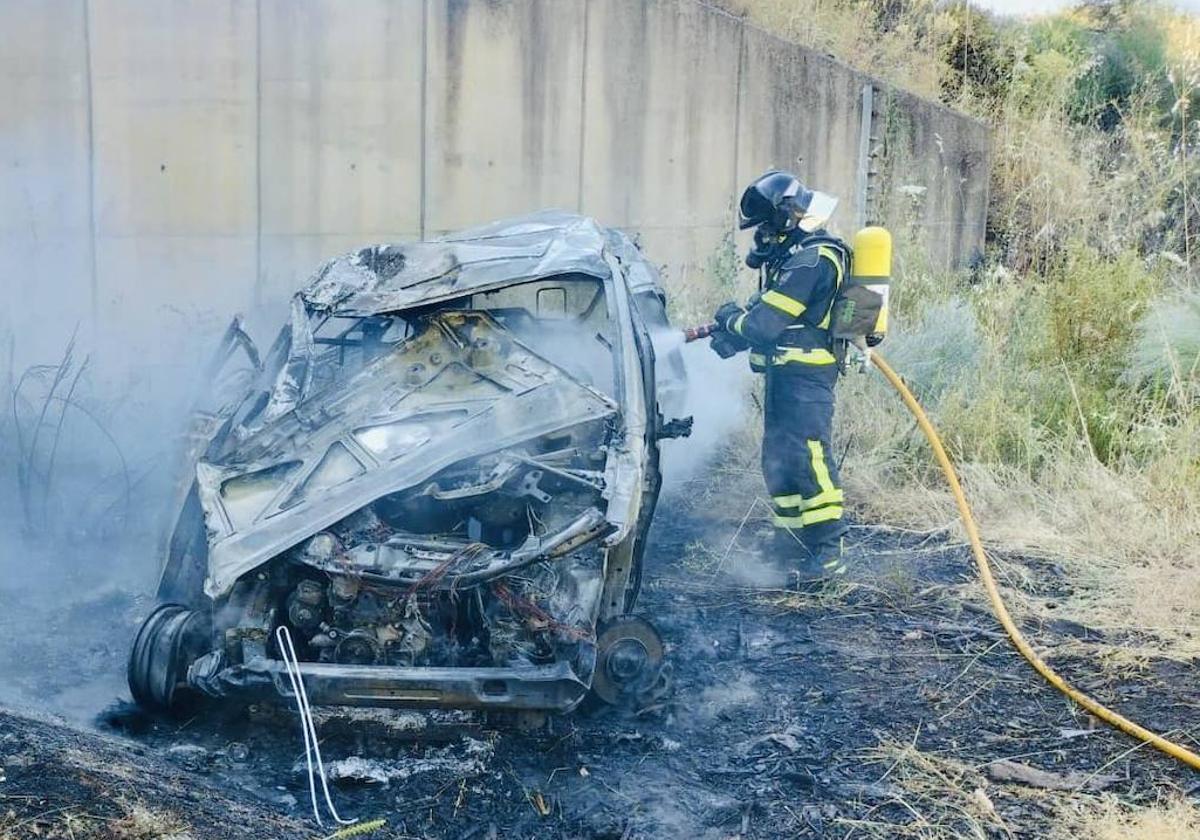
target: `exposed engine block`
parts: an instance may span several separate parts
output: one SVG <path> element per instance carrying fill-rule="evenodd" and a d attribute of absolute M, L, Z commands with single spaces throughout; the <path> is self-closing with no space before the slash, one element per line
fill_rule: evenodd
<path fill-rule="evenodd" d="M 287 622 L 304 637 L 318 661 L 343 664 L 412 666 L 420 663 L 429 649 L 433 634 L 424 616 L 417 594 L 408 594 L 399 588 L 366 585 L 357 577 L 332 575 L 327 584 L 310 578 L 300 580 L 286 599 Z"/>

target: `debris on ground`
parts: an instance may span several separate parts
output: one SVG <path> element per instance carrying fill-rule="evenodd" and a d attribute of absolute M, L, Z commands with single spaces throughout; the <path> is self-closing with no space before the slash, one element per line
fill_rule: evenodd
<path fill-rule="evenodd" d="M 1028 786 L 1050 790 L 1073 791 L 1081 790 L 1098 791 L 1108 788 L 1120 781 L 1120 777 L 1074 770 L 1063 773 L 1054 773 L 1006 759 L 993 762 L 987 765 L 986 774 L 992 780 L 1002 782 L 1012 782 Z"/>
<path fill-rule="evenodd" d="M 493 748 L 490 743 L 466 737 L 461 744 L 428 751 L 425 755 L 418 758 L 407 758 L 394 760 L 372 759 L 356 756 L 327 762 L 326 773 L 328 780 L 345 784 L 377 784 L 386 786 L 393 782 L 406 780 L 416 775 L 427 773 L 440 773 L 450 775 L 464 780 L 473 778 L 485 772 L 493 753 Z M 293 770 L 298 774 L 306 772 L 301 762 L 294 765 Z"/>

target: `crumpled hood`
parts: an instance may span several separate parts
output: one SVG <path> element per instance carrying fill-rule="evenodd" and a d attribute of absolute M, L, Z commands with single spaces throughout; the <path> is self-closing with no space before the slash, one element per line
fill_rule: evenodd
<path fill-rule="evenodd" d="M 485 314 L 469 311 L 447 311 L 430 317 L 424 330 L 385 353 L 342 382 L 307 398 L 257 428 L 214 460 L 200 460 L 196 469 L 198 491 L 208 531 L 209 571 L 204 591 L 214 598 L 226 593 L 241 575 L 385 495 L 414 487 L 457 461 L 502 450 L 528 440 L 619 414 L 618 404 L 532 352 Z M 403 288 L 374 289 L 370 294 L 402 294 Z"/>

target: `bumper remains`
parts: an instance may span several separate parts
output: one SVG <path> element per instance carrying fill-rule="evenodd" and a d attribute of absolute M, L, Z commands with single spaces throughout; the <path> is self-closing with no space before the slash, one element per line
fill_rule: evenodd
<path fill-rule="evenodd" d="M 300 662 L 300 670 L 310 702 L 316 705 L 367 706 L 401 708 L 447 708 L 570 711 L 583 699 L 589 687 L 566 662 L 523 668 L 467 667 L 407 667 L 333 664 Z M 219 656 L 210 653 L 192 664 L 186 680 L 191 687 L 211 696 L 268 696 L 272 693 L 289 700 L 294 696 L 282 661 L 260 656 L 246 664 L 223 667 Z"/>

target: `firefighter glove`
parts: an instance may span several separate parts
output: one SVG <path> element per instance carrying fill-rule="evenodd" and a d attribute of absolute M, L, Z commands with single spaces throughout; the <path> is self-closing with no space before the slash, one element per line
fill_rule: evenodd
<path fill-rule="evenodd" d="M 723 329 L 712 334 L 710 341 L 710 347 L 720 358 L 725 359 L 732 357 L 737 353 L 748 348 L 749 344 L 746 340 L 735 334 Z"/>
<path fill-rule="evenodd" d="M 732 333 L 732 322 L 744 312 L 744 308 L 733 302 L 728 302 L 721 305 L 714 314 L 713 319 L 724 331 Z"/>

